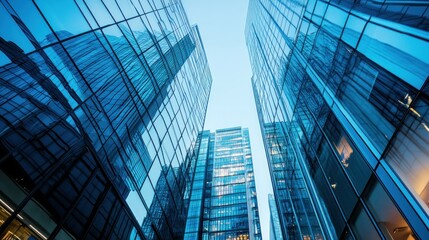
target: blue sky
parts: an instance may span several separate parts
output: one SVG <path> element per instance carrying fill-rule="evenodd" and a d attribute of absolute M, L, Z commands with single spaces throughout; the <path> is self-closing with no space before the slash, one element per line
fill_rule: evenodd
<path fill-rule="evenodd" d="M 212 74 L 213 82 L 206 120 L 205 129 L 213 131 L 220 128 L 240 126 L 249 128 L 255 175 L 263 239 L 269 239 L 269 218 L 268 193 L 272 193 L 272 188 L 260 130 L 251 84 L 251 68 L 246 45 L 244 32 L 247 12 L 248 0 L 182 0 L 184 6 L 191 24 L 198 24 Z"/>

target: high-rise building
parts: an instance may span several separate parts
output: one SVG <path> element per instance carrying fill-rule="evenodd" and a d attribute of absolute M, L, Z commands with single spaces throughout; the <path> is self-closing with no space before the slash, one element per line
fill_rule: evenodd
<path fill-rule="evenodd" d="M 298 0 L 294 1 L 266 0 L 250 0 L 246 26 L 246 38 L 253 72 L 252 83 L 269 165 L 281 228 L 285 239 L 429 239 L 429 153 L 427 149 L 429 141 L 429 22 L 429 4 L 425 1 L 392 1 Z"/>
<path fill-rule="evenodd" d="M 188 197 L 190 199 L 184 239 L 228 239 L 233 240 L 256 239 L 261 239 L 260 226 L 256 192 L 248 128 L 237 127 L 233 128 L 221 129 L 214 132 L 206 131 L 201 132 L 199 139 L 200 143 L 199 152 L 193 160 L 195 168 L 192 184 L 192 188 Z"/>
<path fill-rule="evenodd" d="M 0 0 L 0 239 L 175 239 L 183 237 L 187 213 L 185 193 L 190 186 L 191 166 L 198 134 L 203 127 L 211 83 L 211 76 L 197 27 L 189 25 L 181 2 L 176 0 L 158 1 L 112 1 L 108 0 L 88 1 L 16 1 Z"/>
<path fill-rule="evenodd" d="M 268 200 L 270 212 L 270 240 L 283 240 L 283 237 L 279 220 L 278 212 L 274 197 L 272 194 L 269 194 L 268 196 Z"/>

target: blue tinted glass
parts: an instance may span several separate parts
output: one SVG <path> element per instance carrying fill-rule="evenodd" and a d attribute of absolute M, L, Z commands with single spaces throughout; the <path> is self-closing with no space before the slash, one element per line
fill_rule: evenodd
<path fill-rule="evenodd" d="M 336 37 L 339 37 L 342 31 L 347 18 L 347 13 L 343 10 L 335 6 L 331 5 L 330 5 L 327 10 L 325 15 L 325 19 L 322 25 L 323 26 L 332 34 Z"/>
<path fill-rule="evenodd" d="M 130 0 L 116 0 L 120 8 L 120 9 L 127 19 L 130 18 L 137 16 L 138 14 L 136 11 L 135 7 L 133 6 Z"/>
<path fill-rule="evenodd" d="M 322 1 L 317 1 L 316 6 L 313 13 L 312 20 L 318 25 L 320 25 L 323 17 L 325 13 L 327 7 L 327 3 L 326 3 Z"/>
<path fill-rule="evenodd" d="M 75 0 L 77 5 L 78 5 L 79 9 L 81 10 L 84 17 L 88 22 L 90 26 L 92 29 L 96 29 L 100 26 L 97 25 L 97 23 L 89 9 L 88 9 L 84 0 Z"/>
<path fill-rule="evenodd" d="M 35 49 L 26 36 L 22 30 L 11 16 L 1 4 L 0 6 L 0 41 L 1 39 L 0 46 L 0 51 L 4 52 L 8 49 L 16 49 L 12 52 L 19 52 L 23 51 L 25 53 L 31 52 Z M 17 58 L 15 57 L 8 57 L 11 58 Z"/>
<path fill-rule="evenodd" d="M 0 65 L 5 65 L 11 62 L 11 61 L 4 53 L 0 51 Z"/>
<path fill-rule="evenodd" d="M 429 42 L 412 36 L 371 23 L 369 23 L 366 28 L 363 36 L 357 49 L 369 58 L 397 76 L 404 80 L 419 90 L 429 74 L 429 46 Z"/>
<path fill-rule="evenodd" d="M 109 11 L 113 16 L 113 18 L 117 21 L 123 20 L 124 18 L 124 17 L 117 4 L 115 0 L 103 0 L 104 3 Z M 143 2 L 145 2 L 144 0 Z"/>
<path fill-rule="evenodd" d="M 48 43 L 48 41 L 45 41 L 47 35 L 51 34 L 51 31 L 35 6 L 31 1 L 21 0 L 11 1 L 9 2 L 23 23 L 25 27 L 29 29 L 31 33 L 39 43 L 39 44 L 44 45 Z"/>
<path fill-rule="evenodd" d="M 64 0 L 60 1 L 54 0 L 37 0 L 37 4 L 48 21 L 54 30 L 55 31 L 67 31 L 74 35 L 90 30 L 90 28 L 74 1 L 70 0 Z M 64 38 L 61 35 L 60 38 Z"/>
<path fill-rule="evenodd" d="M 132 212 L 140 225 L 144 222 L 143 221 L 147 214 L 147 211 L 140 198 L 140 197 L 136 191 L 130 191 L 128 195 L 125 200 L 126 200 L 126 202 L 132 211 Z"/>
<path fill-rule="evenodd" d="M 67 81 L 71 89 L 79 96 L 81 100 L 85 100 L 89 96 L 91 95 L 90 91 L 86 83 L 82 78 L 65 51 L 62 47 L 58 45 L 54 45 L 54 46 L 44 49 L 44 51 L 55 66 L 61 74 Z"/>
<path fill-rule="evenodd" d="M 110 14 L 104 6 L 101 0 L 92 0 L 90 1 L 86 1 L 86 5 L 100 27 L 110 24 L 114 22 Z"/>
<path fill-rule="evenodd" d="M 154 190 L 151 183 L 149 179 L 147 178 L 144 183 L 142 189 L 140 189 L 140 192 L 144 198 L 144 200 L 147 205 L 147 206 L 151 206 L 152 202 L 154 199 Z M 157 182 L 153 183 L 156 184 L 156 183 Z"/>
<path fill-rule="evenodd" d="M 360 18 L 350 14 L 345 27 L 344 32 L 341 38 L 352 47 L 356 47 L 356 45 L 360 36 L 365 25 L 365 21 L 364 20 Z"/>

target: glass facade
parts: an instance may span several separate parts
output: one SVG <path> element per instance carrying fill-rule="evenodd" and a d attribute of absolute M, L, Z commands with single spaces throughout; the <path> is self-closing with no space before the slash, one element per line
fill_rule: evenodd
<path fill-rule="evenodd" d="M 285 238 L 324 239 L 340 238 L 353 239 L 429 239 L 429 153 L 426 146 L 429 141 L 429 129 L 427 125 L 429 65 L 429 34 L 428 30 L 429 4 L 423 1 L 385 1 L 305 0 L 291 1 L 269 0 L 250 0 L 246 28 L 246 38 L 253 72 L 252 83 L 267 155 L 281 227 Z"/>
<path fill-rule="evenodd" d="M 192 184 L 192 190 L 189 196 L 190 202 L 184 239 L 228 239 L 233 240 L 256 239 L 262 239 L 261 235 L 255 183 L 253 169 L 248 128 L 238 127 L 218 130 L 213 133 L 209 131 L 203 131 L 200 135 L 200 146 L 195 165 L 196 166 Z"/>
<path fill-rule="evenodd" d="M 268 200 L 270 212 L 270 240 L 283 240 L 283 237 L 280 224 L 279 217 L 278 213 L 277 208 L 274 197 L 272 194 L 269 194 L 268 196 Z"/>
<path fill-rule="evenodd" d="M 70 1 L 13 1 L 1 0 L 0 8 L 0 239 L 174 239 L 183 238 L 188 204 L 185 197 L 194 170 L 192 166 L 198 147 L 197 137 L 203 126 L 211 84 L 211 77 L 197 26 L 190 26 L 180 1 L 134 1 L 124 0 Z"/>

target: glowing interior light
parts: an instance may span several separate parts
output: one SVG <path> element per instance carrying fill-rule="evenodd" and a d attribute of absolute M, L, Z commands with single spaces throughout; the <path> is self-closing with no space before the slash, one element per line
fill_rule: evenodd
<path fill-rule="evenodd" d="M 47 239 L 47 237 L 46 237 L 39 231 L 30 224 L 29 227 L 34 231 L 40 235 L 43 239 Z"/>
<path fill-rule="evenodd" d="M 336 147 L 336 149 L 341 159 L 340 159 L 343 166 L 347 168 L 349 165 L 349 164 L 348 160 L 353 152 L 353 150 L 345 137 L 342 137 L 339 143 Z"/>
<path fill-rule="evenodd" d="M 7 204 L 6 204 L 1 198 L 0 201 L 4 207 L 5 206 L 10 212 L 14 212 L 14 210 Z M 22 220 L 24 219 L 20 214 L 16 215 Z M 8 213 L 9 215 L 11 214 L 9 213 Z"/>

